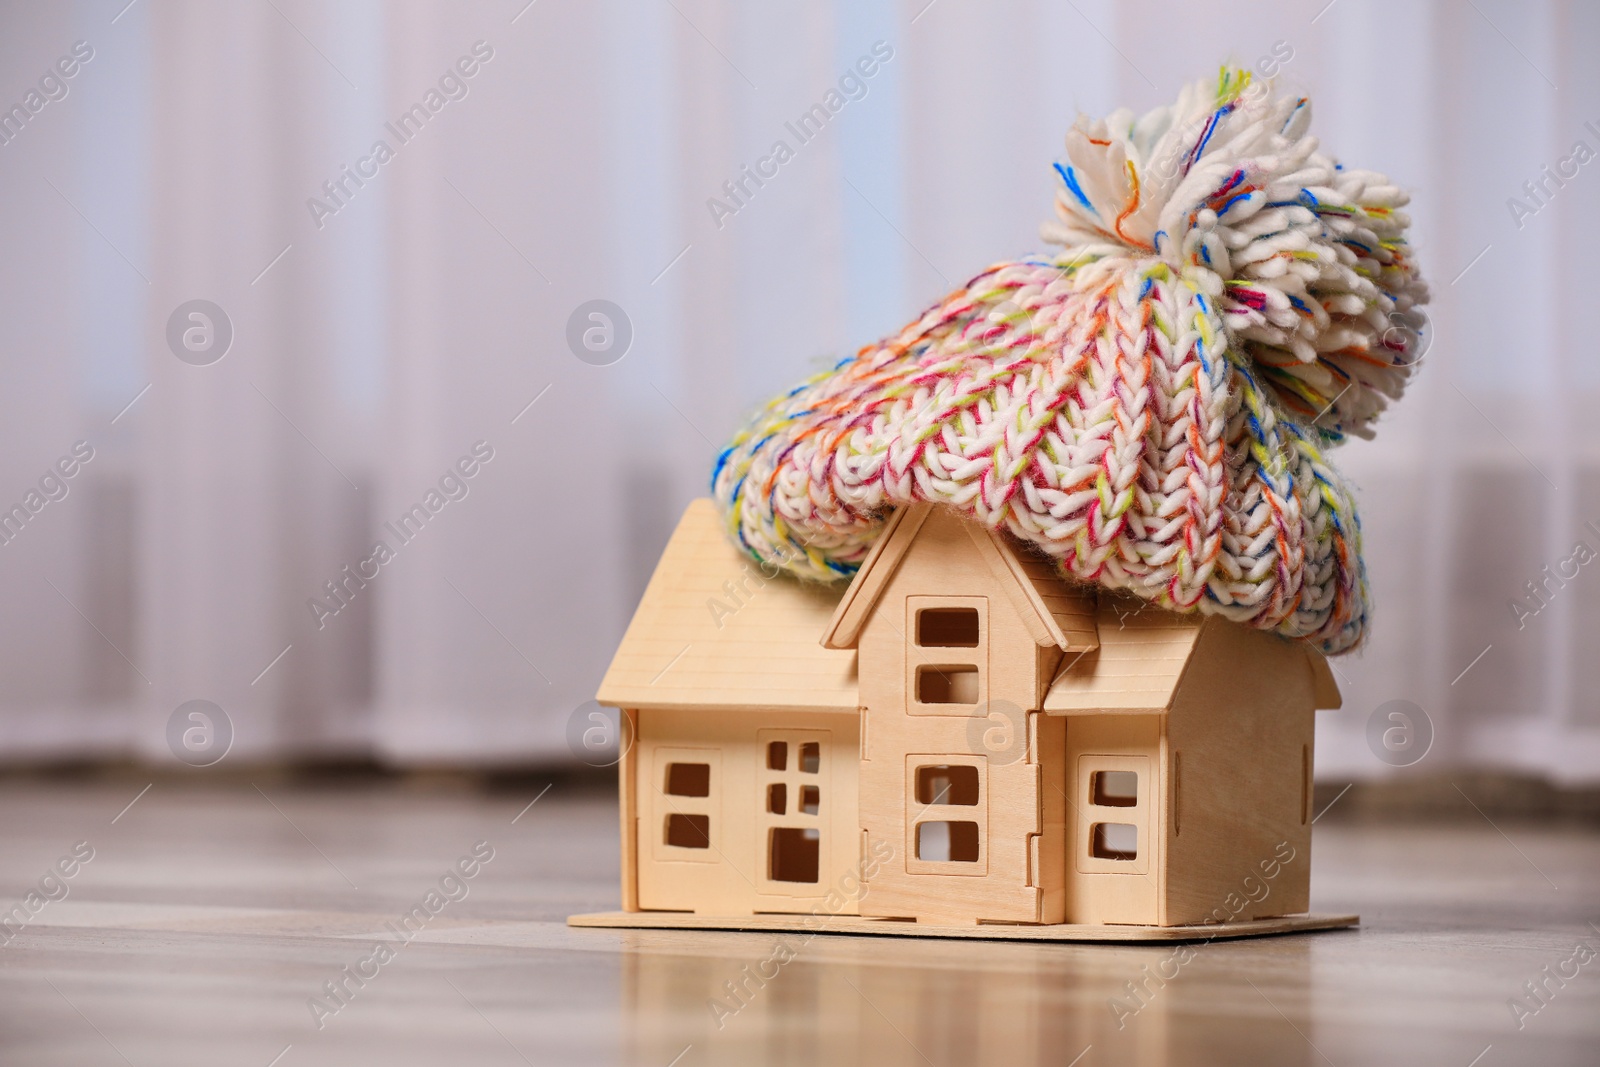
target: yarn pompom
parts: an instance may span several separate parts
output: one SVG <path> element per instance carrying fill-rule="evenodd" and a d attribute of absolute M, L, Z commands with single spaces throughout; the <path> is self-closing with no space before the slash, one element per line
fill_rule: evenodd
<path fill-rule="evenodd" d="M 1371 423 L 1405 387 L 1419 344 L 1426 288 L 1406 254 L 1403 236 L 1410 220 L 1401 210 L 1410 198 L 1380 173 L 1345 169 L 1320 152 L 1317 139 L 1306 134 L 1312 111 L 1307 98 L 1275 98 L 1246 72 L 1224 70 L 1215 87 L 1189 86 L 1174 104 L 1136 118 L 1125 110 L 1095 122 L 1081 116 L 1066 138 L 1068 163 L 1056 165 L 1062 180 L 1055 204 L 1061 221 L 1043 226 L 1045 239 L 1090 256 L 1125 255 L 1129 249 L 1168 260 L 1215 303 L 1233 342 L 1288 416 L 1326 432 L 1371 437 Z"/>
<path fill-rule="evenodd" d="M 1403 391 L 1421 350 L 1424 287 L 1405 244 L 1407 195 L 1379 174 L 1341 168 L 1308 136 L 1309 101 L 1279 96 L 1245 72 L 1225 68 L 1216 82 L 1187 88 L 1173 106 L 1093 121 L 1080 117 L 1067 137 L 1054 220 L 1042 232 L 1061 251 L 994 265 L 926 311 L 915 323 L 771 402 L 717 459 L 712 485 L 734 538 L 757 560 L 827 582 L 853 575 L 894 507 L 921 500 L 944 503 L 1041 549 L 1071 579 L 1129 591 L 1172 610 L 1210 612 L 1311 642 L 1331 654 L 1357 646 L 1367 630 L 1368 600 L 1353 496 L 1322 453 L 1347 435 L 1371 436 L 1373 420 Z"/>

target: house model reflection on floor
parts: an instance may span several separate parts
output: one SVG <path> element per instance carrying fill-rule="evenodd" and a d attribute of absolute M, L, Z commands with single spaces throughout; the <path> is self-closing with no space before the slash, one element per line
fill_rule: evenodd
<path fill-rule="evenodd" d="M 1077 937 L 1095 925 L 1111 940 L 1206 923 L 1234 922 L 1227 935 L 1352 924 L 1356 917 L 1308 916 L 1314 710 L 1339 706 L 1339 694 L 1324 658 L 1308 646 L 1211 616 L 1174 614 L 1135 599 L 1068 585 L 1044 559 L 947 509 L 921 505 L 899 510 L 848 588 L 803 583 L 762 568 L 729 544 L 710 500 L 692 503 L 667 547 L 597 696 L 627 717 L 631 744 L 620 762 L 623 912 L 573 918 L 578 925 L 780 928 L 821 916 L 834 928 L 879 932 Z"/>

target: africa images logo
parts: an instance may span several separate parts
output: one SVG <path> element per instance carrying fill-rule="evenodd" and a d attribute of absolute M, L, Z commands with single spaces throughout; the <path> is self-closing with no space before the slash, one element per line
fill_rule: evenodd
<path fill-rule="evenodd" d="M 193 366 L 206 366 L 216 363 L 226 355 L 233 339 L 233 327 L 228 315 L 217 303 L 203 299 L 193 299 L 179 305 L 168 317 L 165 333 L 169 348 L 181 361 Z"/>

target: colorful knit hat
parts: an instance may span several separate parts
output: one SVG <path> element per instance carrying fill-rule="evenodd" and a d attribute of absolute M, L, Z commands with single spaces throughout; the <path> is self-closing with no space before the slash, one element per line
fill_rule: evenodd
<path fill-rule="evenodd" d="M 1323 451 L 1349 434 L 1370 437 L 1372 421 L 1402 392 L 1422 349 L 1420 306 L 1428 296 L 1405 243 L 1407 195 L 1378 173 L 1344 169 L 1317 149 L 1306 98 L 1280 99 L 1244 71 L 1224 69 L 1216 84 L 1188 87 L 1174 106 L 1092 122 L 1081 115 L 1068 135 L 1054 221 L 1042 233 L 1060 252 L 995 264 L 893 337 L 868 347 L 770 403 L 718 458 L 711 481 L 732 535 L 753 557 L 803 577 L 833 582 L 854 574 L 894 507 L 917 501 L 945 503 L 1046 552 L 1065 577 L 1131 592 L 1174 611 L 1200 610 L 1312 642 L 1330 654 L 1354 648 L 1366 634 L 1368 599 L 1354 499 Z"/>

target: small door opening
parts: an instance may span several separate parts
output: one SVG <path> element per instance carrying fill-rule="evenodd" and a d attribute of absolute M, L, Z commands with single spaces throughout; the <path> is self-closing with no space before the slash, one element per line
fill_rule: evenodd
<path fill-rule="evenodd" d="M 692 797 L 708 797 L 710 793 L 710 765 L 703 763 L 669 763 L 667 770 L 665 792 L 670 795 Z"/>
<path fill-rule="evenodd" d="M 926 704 L 945 704 L 976 705 L 979 697 L 979 676 L 977 668 L 971 665 L 950 665 L 946 666 L 921 666 L 917 668 L 916 679 L 917 701 Z"/>
<path fill-rule="evenodd" d="M 923 647 L 954 647 L 977 648 L 980 641 L 980 628 L 979 615 L 976 608 L 930 608 L 917 612 L 917 626 L 916 643 Z"/>
<path fill-rule="evenodd" d="M 709 848 L 709 816 L 702 814 L 673 813 L 666 819 L 665 834 L 665 844 L 676 847 L 699 849 Z"/>
<path fill-rule="evenodd" d="M 800 746 L 799 768 L 802 773 L 813 774 L 819 773 L 820 767 L 820 745 L 816 742 L 805 742 Z"/>
<path fill-rule="evenodd" d="M 919 767 L 916 771 L 916 799 L 919 804 L 960 805 L 969 806 L 978 804 L 980 787 L 977 767 L 968 765 L 936 765 Z"/>
<path fill-rule="evenodd" d="M 782 783 L 775 783 L 768 786 L 768 800 L 767 809 L 769 813 L 780 815 L 786 814 L 786 785 Z"/>
<path fill-rule="evenodd" d="M 786 742 L 780 741 L 775 741 L 768 744 L 767 765 L 770 770 L 782 771 L 786 769 L 788 747 Z"/>
<path fill-rule="evenodd" d="M 803 883 L 817 883 L 819 878 L 820 832 L 814 828 L 778 827 L 771 829 L 769 839 L 769 876 L 772 881 Z"/>
<path fill-rule="evenodd" d="M 1096 771 L 1093 775 L 1092 803 L 1099 806 L 1131 807 L 1137 805 L 1138 789 L 1138 774 L 1132 771 Z"/>
<path fill-rule="evenodd" d="M 799 809 L 802 813 L 813 816 L 818 814 L 820 805 L 820 792 L 818 786 L 801 786 L 800 802 Z"/>
<path fill-rule="evenodd" d="M 980 837 L 978 823 L 969 821 L 931 821 L 918 824 L 916 835 L 916 855 L 918 859 L 935 862 L 977 862 L 980 857 Z"/>
<path fill-rule="evenodd" d="M 1124 823 L 1097 823 L 1092 826 L 1091 841 L 1091 855 L 1097 858 L 1124 861 L 1131 861 L 1137 859 L 1137 829 L 1135 825 Z"/>

